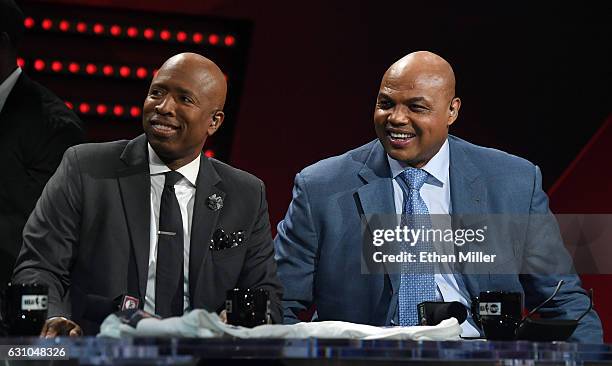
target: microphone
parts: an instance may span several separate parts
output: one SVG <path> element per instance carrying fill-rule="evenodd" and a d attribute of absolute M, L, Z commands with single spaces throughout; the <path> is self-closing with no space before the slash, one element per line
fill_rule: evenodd
<path fill-rule="evenodd" d="M 125 294 L 120 295 L 113 299 L 99 295 L 87 294 L 85 297 L 85 310 L 82 318 L 84 318 L 94 322 L 101 323 L 107 316 L 120 310 L 135 309 L 139 308 L 140 301 L 138 298 Z"/>
<path fill-rule="evenodd" d="M 420 325 L 436 325 L 446 319 L 453 317 L 457 319 L 459 324 L 463 323 L 467 317 L 467 310 L 465 306 L 459 302 L 454 301 L 452 302 L 421 302 L 417 307 L 419 317 Z"/>

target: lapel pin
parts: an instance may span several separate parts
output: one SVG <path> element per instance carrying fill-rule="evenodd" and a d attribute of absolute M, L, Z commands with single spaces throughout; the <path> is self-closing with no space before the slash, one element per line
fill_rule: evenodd
<path fill-rule="evenodd" d="M 214 211 L 216 211 L 222 208 L 223 206 L 223 198 L 217 195 L 218 194 L 213 194 L 207 198 L 207 204 L 210 209 Z"/>

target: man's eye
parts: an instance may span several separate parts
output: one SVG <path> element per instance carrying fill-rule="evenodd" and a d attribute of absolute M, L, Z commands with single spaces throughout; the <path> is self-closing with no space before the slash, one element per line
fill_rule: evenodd
<path fill-rule="evenodd" d="M 181 100 L 185 103 L 193 104 L 193 99 L 191 99 L 191 98 L 187 96 L 183 96 L 182 98 L 181 96 Z"/>
<path fill-rule="evenodd" d="M 150 90 L 149 95 L 149 96 L 154 97 L 158 97 L 162 95 L 162 93 L 161 91 L 157 89 L 152 89 L 154 90 Z"/>
<path fill-rule="evenodd" d="M 384 101 L 378 101 L 378 108 L 383 109 L 388 109 L 392 107 L 392 103 L 389 101 L 382 100 Z"/>
<path fill-rule="evenodd" d="M 424 106 L 416 104 L 412 104 L 414 105 L 410 105 L 410 109 L 413 111 L 418 112 L 423 112 L 429 110 Z"/>

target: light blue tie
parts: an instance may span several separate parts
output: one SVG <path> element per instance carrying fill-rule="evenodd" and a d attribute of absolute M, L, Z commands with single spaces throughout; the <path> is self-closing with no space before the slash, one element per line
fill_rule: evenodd
<path fill-rule="evenodd" d="M 426 242 L 418 241 L 414 247 L 410 248 L 408 243 L 401 251 L 417 253 L 417 261 L 412 263 L 404 262 L 401 265 L 399 296 L 399 321 L 401 326 L 419 325 L 417 305 L 424 301 L 435 301 L 436 295 L 436 287 L 434 275 L 434 266 L 430 263 L 421 263 L 418 259 L 418 252 L 422 251 L 431 252 L 431 247 Z M 401 222 L 402 226 L 406 225 L 410 229 L 426 229 L 431 228 L 431 221 L 427 207 L 419 192 L 428 177 L 428 173 L 422 169 L 408 168 L 397 177 L 405 182 L 408 188 L 408 192 L 404 192 L 403 212 Z"/>

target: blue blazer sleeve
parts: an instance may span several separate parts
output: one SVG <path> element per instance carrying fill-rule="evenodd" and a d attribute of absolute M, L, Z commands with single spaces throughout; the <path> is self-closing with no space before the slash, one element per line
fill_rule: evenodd
<path fill-rule="evenodd" d="M 533 267 L 519 277 L 524 289 L 527 309 L 531 309 L 538 305 L 552 294 L 559 280 L 564 280 L 564 284 L 559 292 L 551 302 L 539 311 L 543 318 L 576 319 L 585 312 L 589 305 L 588 295 L 581 286 L 580 280 L 578 276 L 566 270 L 571 267 L 572 261 L 562 242 L 557 224 L 549 208 L 548 199 L 541 186 L 541 174 L 539 168 L 535 166 L 535 178 L 530 211 L 530 222 L 528 230 L 528 244 L 523 258 Z M 588 343 L 602 343 L 604 338 L 600 319 L 595 311 L 591 310 L 581 321 L 569 341 Z M 536 269 L 544 267 L 554 274 L 543 274 Z"/>
<path fill-rule="evenodd" d="M 299 322 L 298 314 L 312 306 L 315 279 L 318 245 L 318 237 L 313 220 L 312 208 L 303 175 L 298 173 L 295 178 L 293 192 L 293 197 L 285 217 L 278 225 L 275 241 L 276 258 L 278 265 L 278 274 L 285 288 L 285 292 L 283 301 L 284 323 L 290 324 Z"/>

